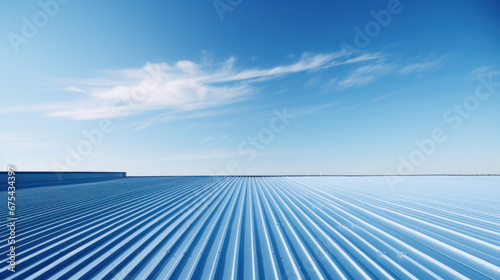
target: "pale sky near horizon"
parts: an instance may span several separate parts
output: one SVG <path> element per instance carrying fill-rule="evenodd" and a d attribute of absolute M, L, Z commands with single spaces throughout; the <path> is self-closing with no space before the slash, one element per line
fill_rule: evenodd
<path fill-rule="evenodd" d="M 0 105 L 3 128 L 0 132 L 0 165 L 14 164 L 21 170 L 127 171 L 129 175 L 282 174 L 354 174 L 441 173 L 500 173 L 500 4 L 494 1 L 357 1 L 341 4 L 328 1 L 116 1 L 5 1 L 0 4 L 0 94 L 3 101 Z"/>

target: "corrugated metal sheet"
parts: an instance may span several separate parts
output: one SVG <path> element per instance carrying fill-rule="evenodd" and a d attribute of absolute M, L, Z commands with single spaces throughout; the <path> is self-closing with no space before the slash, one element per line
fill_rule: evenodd
<path fill-rule="evenodd" d="M 499 177 L 413 177 L 394 190 L 388 188 L 383 177 L 179 177 L 138 177 L 99 182 L 18 190 L 17 263 L 15 274 L 2 268 L 1 279 L 299 279 L 500 279 L 500 257 Z M 5 265 L 8 244 L 4 241 L 0 248 Z M 6 241 L 7 230 L 3 218 L 1 235 Z M 7 204 L 6 193 L 2 192 L 0 198 Z"/>

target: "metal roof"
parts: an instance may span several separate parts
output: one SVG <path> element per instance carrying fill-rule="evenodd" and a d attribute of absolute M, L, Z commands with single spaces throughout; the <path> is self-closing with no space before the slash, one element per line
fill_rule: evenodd
<path fill-rule="evenodd" d="M 107 181 L 24 189 L 19 188 L 16 194 L 18 220 L 16 228 L 17 265 L 15 274 L 2 267 L 0 279 L 311 279 L 500 279 L 500 177 L 411 177 L 395 189 L 388 188 L 384 177 L 137 177 Z M 8 248 L 6 240 L 0 245 L 4 265 Z M 1 238 L 7 240 L 6 219 L 2 219 Z M 7 204 L 4 190 L 0 197 Z"/>

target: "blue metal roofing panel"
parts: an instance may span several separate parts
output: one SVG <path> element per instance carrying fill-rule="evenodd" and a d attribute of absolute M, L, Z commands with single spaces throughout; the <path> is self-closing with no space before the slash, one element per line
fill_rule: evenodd
<path fill-rule="evenodd" d="M 73 184 L 85 182 L 109 180 L 117 179 L 126 177 L 126 172 L 60 172 L 40 171 L 42 172 L 34 171 L 17 171 L 15 174 L 15 185 L 23 188 L 53 185 L 74 183 Z M 0 191 L 8 188 L 7 187 L 9 172 L 4 171 L 0 171 Z"/>
<path fill-rule="evenodd" d="M 19 188 L 16 194 L 18 217 L 16 237 L 17 266 L 15 274 L 2 267 L 0 279 L 283 279 L 500 279 L 500 190 L 500 177 L 408 177 L 400 187 L 390 190 L 383 177 L 138 177 L 106 181 L 25 189 Z M 0 248 L 4 265 L 9 246 L 5 240 Z M 7 239 L 6 219 L 2 219 L 2 241 Z M 1 192 L 0 201 L 7 201 L 5 192 Z"/>

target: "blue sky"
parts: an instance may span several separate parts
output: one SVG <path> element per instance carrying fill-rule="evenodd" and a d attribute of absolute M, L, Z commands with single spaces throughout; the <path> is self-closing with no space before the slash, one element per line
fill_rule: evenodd
<path fill-rule="evenodd" d="M 2 130 L 0 134 L 0 160 L 2 165 L 14 164 L 21 170 L 84 170 L 125 171 L 132 175 L 243 174 L 343 174 L 500 173 L 500 35 L 500 5 L 492 1 L 357 1 L 338 5 L 329 1 L 140 1 L 43 1 L 6 1 L 1 4 L 0 83 Z M 433 138 L 436 128 L 442 136 Z"/>

